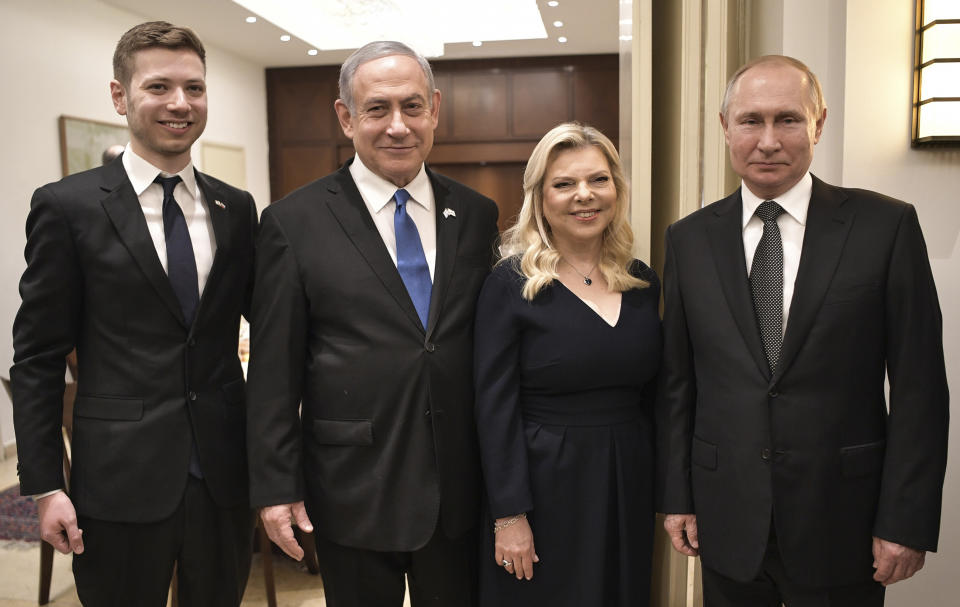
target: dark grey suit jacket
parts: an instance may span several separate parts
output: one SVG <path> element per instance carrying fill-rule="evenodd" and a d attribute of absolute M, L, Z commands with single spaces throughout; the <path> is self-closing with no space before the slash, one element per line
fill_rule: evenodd
<path fill-rule="evenodd" d="M 211 219 L 217 250 L 192 327 L 185 324 L 179 304 L 158 257 L 138 199 L 118 158 L 109 165 L 67 177 L 35 191 L 27 222 L 26 269 L 20 284 L 22 302 L 14 326 L 14 362 L 11 377 L 22 494 L 39 494 L 63 487 L 61 426 L 65 355 L 77 347 L 79 378 L 73 425 L 71 497 L 79 514 L 110 521 L 149 522 L 168 517 L 181 500 L 187 482 L 192 433 L 196 436 L 201 466 L 211 495 L 220 507 L 233 507 L 247 503 L 243 375 L 237 354 L 239 321 L 252 287 L 253 247 L 257 224 L 255 203 L 249 194 L 198 172 L 197 176 Z"/>
<path fill-rule="evenodd" d="M 665 348 L 659 399 L 661 511 L 697 514 L 703 564 L 733 579 L 746 581 L 758 574 L 772 519 L 787 572 L 796 582 L 813 587 L 861 582 L 872 576 L 872 535 L 919 549 L 936 550 L 947 449 L 948 399 L 942 343 L 941 315 L 925 245 L 913 206 L 866 190 L 835 187 L 814 179 L 799 267 L 778 369 L 770 376 L 753 310 L 744 259 L 740 190 L 669 227 L 664 285 Z M 884 389 L 885 372 L 890 378 L 889 415 Z"/>
<path fill-rule="evenodd" d="M 473 416 L 472 355 L 474 310 L 478 292 L 491 266 L 497 215 L 496 203 L 460 184 L 428 170 L 436 201 L 437 253 L 428 327 L 424 330 L 398 272 L 350 174 L 347 164 L 339 171 L 299 189 L 264 211 L 257 247 L 257 289 L 254 293 L 248 415 L 252 505 L 262 506 L 306 500 L 314 525 L 324 537 L 343 545 L 383 551 L 409 551 L 424 546 L 439 524 L 448 536 L 457 537 L 478 523 L 480 495 L 478 447 Z M 302 422 L 297 412 L 302 401 Z"/>

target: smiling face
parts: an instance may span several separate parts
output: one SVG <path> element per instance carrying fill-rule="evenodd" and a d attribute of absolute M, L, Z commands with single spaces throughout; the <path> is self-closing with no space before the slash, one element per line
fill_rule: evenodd
<path fill-rule="evenodd" d="M 415 59 L 402 55 L 390 55 L 363 63 L 355 73 L 352 85 L 355 110 L 351 111 L 342 100 L 337 100 L 335 107 L 343 132 L 351 139 L 361 162 L 374 173 L 399 187 L 404 187 L 415 178 L 431 149 L 439 113 L 440 91 L 429 91 L 425 75 Z"/>
<path fill-rule="evenodd" d="M 807 77 L 800 70 L 787 64 L 773 62 L 756 65 L 742 74 L 732 94 L 726 115 L 721 115 L 721 121 L 728 146 L 732 168 L 743 180 L 745 185 L 760 198 L 773 199 L 789 190 L 805 175 L 812 161 L 814 145 L 819 141 L 826 115 L 826 110 L 818 117 L 809 96 Z"/>
<path fill-rule="evenodd" d="M 604 232 L 613 219 L 617 201 L 617 193 L 607 158 L 597 146 L 588 145 L 581 147 L 554 152 L 544 175 L 543 190 L 543 215 L 551 230 L 555 246 L 559 249 L 579 248 L 597 245 L 602 242 Z"/>
<path fill-rule="evenodd" d="M 189 162 L 191 146 L 204 130 L 207 117 L 207 101 L 204 64 L 193 50 L 155 47 L 138 51 L 134 56 L 133 71 L 129 83 L 123 84 L 114 79 L 110 84 L 112 100 L 118 114 L 126 116 L 130 132 L 132 150 L 155 166 L 171 173 L 178 172 Z"/>

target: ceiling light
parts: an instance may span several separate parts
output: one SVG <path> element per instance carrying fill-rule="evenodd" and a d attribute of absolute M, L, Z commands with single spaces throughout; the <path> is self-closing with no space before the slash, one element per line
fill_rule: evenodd
<path fill-rule="evenodd" d="M 405 42 L 426 56 L 442 56 L 444 44 L 508 40 L 547 39 L 547 35 L 537 0 L 487 0 L 480 4 L 473 0 L 377 0 L 373 1 L 315 0 L 231 0 L 319 50 L 344 50 L 355 49 L 373 40 L 395 39 Z"/>
<path fill-rule="evenodd" d="M 475 47 L 479 47 L 483 45 L 482 41 L 475 41 L 471 44 Z"/>
<path fill-rule="evenodd" d="M 564 23 L 561 21 L 558 20 L 553 22 L 553 26 L 558 28 L 563 27 Z"/>
<path fill-rule="evenodd" d="M 250 16 L 246 17 L 246 22 L 249 23 L 254 23 L 257 21 L 257 17 L 253 16 Z"/>
<path fill-rule="evenodd" d="M 283 42 L 287 42 L 291 40 L 291 36 L 286 34 L 282 35 L 281 34 L 280 40 Z"/>
<path fill-rule="evenodd" d="M 561 36 L 557 38 L 557 41 L 560 43 L 566 43 L 567 41 L 567 37 L 563 36 Z"/>
<path fill-rule="evenodd" d="M 307 54 L 311 56 L 315 56 L 318 54 L 318 50 L 316 49 L 311 49 L 307 51 Z"/>
<path fill-rule="evenodd" d="M 552 0 L 548 2 L 547 1 L 547 5 L 551 7 L 557 7 L 559 4 L 560 3 L 556 0 Z"/>

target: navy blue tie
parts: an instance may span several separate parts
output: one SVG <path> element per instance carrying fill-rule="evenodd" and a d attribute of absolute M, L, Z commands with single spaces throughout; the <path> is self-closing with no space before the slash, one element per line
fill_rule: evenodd
<path fill-rule="evenodd" d="M 426 328 L 428 322 L 432 283 L 429 270 L 417 227 L 413 220 L 406 212 L 406 205 L 411 195 L 404 189 L 398 189 L 394 196 L 396 207 L 394 223 L 397 253 L 397 265 L 400 275 L 413 302 L 423 327 Z"/>
<path fill-rule="evenodd" d="M 175 187 L 182 179 L 178 176 L 166 178 L 159 176 L 154 181 L 163 187 L 163 205 L 162 209 L 167 258 L 167 272 L 170 283 L 179 301 L 184 319 L 188 326 L 192 324 L 199 301 L 198 276 L 194 251 L 183 213 L 173 194 Z"/>

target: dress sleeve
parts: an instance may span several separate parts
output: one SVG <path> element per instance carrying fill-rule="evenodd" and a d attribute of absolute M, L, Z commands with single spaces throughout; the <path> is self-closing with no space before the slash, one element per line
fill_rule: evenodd
<path fill-rule="evenodd" d="M 532 511 L 533 505 L 529 474 L 528 459 L 522 419 L 519 407 L 520 373 L 521 306 L 528 305 L 520 296 L 522 280 L 506 262 L 497 267 L 486 280 L 480 294 L 476 312 L 474 377 L 476 394 L 476 415 L 482 464 L 490 510 L 494 519 Z"/>

